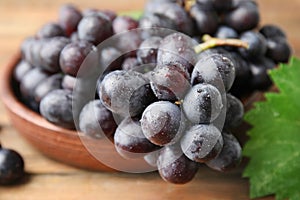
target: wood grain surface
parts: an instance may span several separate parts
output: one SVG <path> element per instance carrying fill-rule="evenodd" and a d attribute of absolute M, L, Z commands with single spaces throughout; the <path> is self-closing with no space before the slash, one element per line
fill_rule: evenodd
<path fill-rule="evenodd" d="M 194 180 L 188 184 L 180 186 L 168 184 L 161 180 L 157 173 L 139 174 L 113 173 L 91 172 L 78 169 L 62 164 L 47 158 L 27 143 L 16 131 L 11 125 L 10 121 L 7 116 L 2 103 L 0 103 L 0 126 L 1 124 L 0 141 L 3 146 L 17 150 L 22 154 L 25 160 L 26 164 L 27 177 L 22 184 L 11 187 L 0 187 L 0 200 L 57 200 L 70 200 L 119 199 L 123 200 L 146 199 L 156 199 L 160 200 L 171 199 L 184 199 L 223 200 L 245 200 L 249 199 L 249 185 L 248 180 L 241 177 L 243 166 L 229 173 L 224 174 L 215 172 L 205 167 L 200 168 L 199 172 Z M 62 0 L 0 0 L 0 68 L 6 65 L 18 50 L 23 39 L 35 33 L 40 26 L 46 22 L 56 20 L 59 6 L 66 2 Z M 290 42 L 294 50 L 296 56 L 300 57 L 300 0 L 290 0 L 286 1 L 276 0 L 258 0 L 260 7 L 262 20 L 260 24 L 265 24 L 270 23 L 279 25 L 286 31 Z M 67 1 L 75 3 L 80 9 L 91 8 L 111 9 L 116 11 L 125 10 L 138 10 L 143 7 L 145 0 L 112 0 L 108 1 L 92 0 L 82 0 L 78 1 Z M 272 196 L 260 199 L 267 200 L 276 199 Z"/>

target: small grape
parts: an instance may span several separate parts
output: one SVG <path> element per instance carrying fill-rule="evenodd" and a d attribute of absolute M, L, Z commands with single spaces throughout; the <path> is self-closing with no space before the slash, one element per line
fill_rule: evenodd
<path fill-rule="evenodd" d="M 174 104 L 170 102 L 166 101 L 159 101 L 151 104 L 145 109 L 142 115 L 141 122 L 141 126 L 144 134 L 147 139 L 153 143 L 160 146 L 168 145 L 174 143 L 178 140 L 181 135 L 181 122 L 182 118 L 180 109 Z"/>
<path fill-rule="evenodd" d="M 273 25 L 265 25 L 261 27 L 259 31 L 262 35 L 268 39 L 278 38 L 282 38 L 286 39 L 286 34 L 280 27 Z"/>
<path fill-rule="evenodd" d="M 277 38 L 268 39 L 267 42 L 267 51 L 266 56 L 274 61 L 274 62 L 279 63 L 288 63 L 292 54 L 292 50 L 286 39 L 277 37 Z"/>
<path fill-rule="evenodd" d="M 166 181 L 171 183 L 178 184 L 184 184 L 191 181 L 194 177 L 196 174 L 199 168 L 197 163 L 192 161 L 185 156 L 178 145 L 170 145 L 172 146 L 167 146 L 163 149 L 161 151 L 157 161 L 157 165 L 160 176 Z"/>
<path fill-rule="evenodd" d="M 144 64 L 152 63 L 156 63 L 157 59 L 157 54 L 160 43 L 162 39 L 161 37 L 154 36 L 156 37 L 152 37 L 148 38 L 141 43 L 138 49 L 137 54 L 137 58 L 139 62 L 139 63 Z"/>
<path fill-rule="evenodd" d="M 220 93 L 214 86 L 207 84 L 197 84 L 192 87 L 184 98 L 182 106 L 186 117 L 192 122 L 197 124 L 202 123 L 209 123 L 213 121 L 218 117 L 221 112 L 222 108 L 223 108 L 222 97 Z"/>
<path fill-rule="evenodd" d="M 222 25 L 222 26 L 219 27 L 216 32 L 215 35 L 216 38 L 220 38 L 224 39 L 229 38 L 238 38 L 239 36 L 237 32 L 232 28 L 227 26 Z"/>
<path fill-rule="evenodd" d="M 247 49 L 245 48 L 239 48 L 239 51 L 242 56 L 247 59 L 254 59 L 254 60 L 260 57 L 264 56 L 267 50 L 267 42 L 265 38 L 260 33 L 252 31 L 248 31 L 241 34 L 240 39 L 245 42 L 248 43 L 249 47 Z"/>
<path fill-rule="evenodd" d="M 25 60 L 21 60 L 17 65 L 14 70 L 14 76 L 13 74 L 14 78 L 18 81 L 22 81 L 21 80 L 26 73 L 30 71 L 33 67 L 33 66 L 26 61 Z"/>
<path fill-rule="evenodd" d="M 72 5 L 68 4 L 62 6 L 59 11 L 59 20 L 58 18 L 59 23 L 64 30 L 67 36 L 69 36 L 77 30 L 77 27 L 79 23 L 82 18 L 82 15 L 80 11 L 75 7 Z"/>
<path fill-rule="evenodd" d="M 214 158 L 221 152 L 223 145 L 223 138 L 221 133 L 216 127 L 212 125 L 208 125 L 200 124 L 201 125 L 196 125 L 191 127 L 184 135 L 181 140 L 181 148 L 184 154 L 190 159 L 194 161 L 199 162 L 201 163 L 206 162 Z"/>
<path fill-rule="evenodd" d="M 113 30 L 115 34 L 127 31 L 138 28 L 139 24 L 138 21 L 128 16 L 119 16 L 115 18 L 112 23 Z"/>
<path fill-rule="evenodd" d="M 44 25 L 43 25 L 37 33 L 37 38 L 49 38 L 59 36 L 65 36 L 65 32 L 64 31 L 60 25 L 56 23 L 48 23 Z"/>
<path fill-rule="evenodd" d="M 231 128 L 236 127 L 241 124 L 244 114 L 244 107 L 241 101 L 234 96 L 230 94 L 227 94 L 227 100 L 226 117 L 224 126 L 227 127 Z"/>
<path fill-rule="evenodd" d="M 218 171 L 225 172 L 230 170 L 236 167 L 241 162 L 242 156 L 242 149 L 237 139 L 230 133 L 226 131 L 222 133 L 223 137 L 224 144 L 222 150 L 217 157 L 205 163 L 207 166 L 213 169 Z"/>
<path fill-rule="evenodd" d="M 76 78 L 72 76 L 68 75 L 64 75 L 62 81 L 62 87 L 63 89 L 67 89 L 73 91 L 73 90 L 75 87 L 76 82 Z"/>
<path fill-rule="evenodd" d="M 137 58 L 135 57 L 129 57 L 127 58 L 123 61 L 121 69 L 122 68 L 124 70 L 130 70 L 139 71 L 137 70 L 136 70 L 140 64 Z"/>

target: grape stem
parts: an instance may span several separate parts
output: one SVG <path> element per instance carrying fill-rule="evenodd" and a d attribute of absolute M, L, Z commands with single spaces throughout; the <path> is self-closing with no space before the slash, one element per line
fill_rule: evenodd
<path fill-rule="evenodd" d="M 205 34 L 202 38 L 202 39 L 204 42 L 194 47 L 195 52 L 198 54 L 208 49 L 220 46 L 228 46 L 235 47 L 244 48 L 248 49 L 249 47 L 248 43 L 241 41 L 243 40 L 235 39 L 224 39 L 211 37 L 210 35 Z"/>

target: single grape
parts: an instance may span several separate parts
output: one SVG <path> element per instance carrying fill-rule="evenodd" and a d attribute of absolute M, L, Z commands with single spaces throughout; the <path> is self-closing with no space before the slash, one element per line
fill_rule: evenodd
<path fill-rule="evenodd" d="M 208 54 L 199 59 L 195 66 L 191 76 L 191 81 L 192 85 L 194 85 L 200 83 L 204 83 L 211 84 L 216 87 L 221 91 L 225 89 L 227 91 L 229 91 L 232 86 L 235 79 L 235 67 L 232 61 L 228 55 L 226 54 L 218 53 L 220 54 L 210 53 L 206 53 Z"/>
<path fill-rule="evenodd" d="M 65 33 L 61 26 L 59 24 L 51 22 L 52 23 L 48 23 L 44 25 L 38 30 L 37 35 L 36 33 L 37 38 L 49 38 L 59 36 L 65 36 Z"/>
<path fill-rule="evenodd" d="M 280 27 L 273 25 L 266 25 L 262 26 L 259 30 L 259 31 L 262 35 L 268 39 L 279 38 L 285 38 L 286 40 L 286 34 Z"/>
<path fill-rule="evenodd" d="M 127 31 L 138 28 L 139 24 L 138 21 L 128 16 L 118 16 L 113 20 L 112 25 L 113 31 L 115 34 Z"/>
<path fill-rule="evenodd" d="M 40 67 L 43 68 L 43 65 L 46 63 L 43 63 L 43 57 L 41 56 L 41 52 L 43 49 L 45 44 L 46 45 L 52 40 L 48 38 L 44 38 L 42 39 L 38 39 L 32 42 L 30 50 L 30 58 L 29 62 L 32 63 L 30 64 L 36 67 Z"/>
<path fill-rule="evenodd" d="M 117 13 L 115 11 L 109 10 L 102 10 L 101 12 L 108 17 L 110 21 L 114 21 L 117 17 Z"/>
<path fill-rule="evenodd" d="M 212 0 L 214 8 L 218 11 L 222 12 L 230 10 L 234 7 L 233 0 Z"/>
<path fill-rule="evenodd" d="M 247 59 L 254 59 L 254 60 L 260 57 L 264 56 L 267 50 L 267 42 L 263 35 L 260 34 L 260 33 L 252 31 L 248 31 L 243 33 L 240 35 L 240 40 L 244 41 L 244 42 L 248 43 L 249 47 L 247 48 L 239 48 L 239 51 L 242 56 Z"/>
<path fill-rule="evenodd" d="M 232 128 L 236 127 L 240 125 L 243 119 L 244 113 L 244 107 L 241 101 L 234 96 L 230 94 L 227 94 L 226 96 L 227 98 L 226 117 L 224 126 L 227 127 Z"/>
<path fill-rule="evenodd" d="M 75 6 L 68 4 L 61 6 L 60 10 L 59 11 L 59 17 L 58 21 L 60 25 L 64 30 L 67 36 L 69 36 L 78 29 L 77 28 L 77 27 L 79 23 L 82 18 L 82 14 L 81 13 Z"/>
<path fill-rule="evenodd" d="M 286 39 L 277 37 L 277 38 L 268 39 L 267 42 L 267 51 L 266 56 L 271 59 L 276 63 L 288 63 L 292 54 L 292 50 Z"/>
<path fill-rule="evenodd" d="M 219 91 L 214 86 L 207 84 L 197 84 L 192 87 L 188 92 L 185 97 L 182 105 L 185 115 L 191 122 L 196 124 L 209 123 L 213 121 L 218 117 L 221 112 L 223 107 L 222 98 L 222 97 Z"/>
<path fill-rule="evenodd" d="M 142 74 L 134 71 L 117 70 L 107 74 L 104 78 L 99 86 L 98 94 L 104 105 L 106 107 L 113 112 L 124 116 L 128 116 L 129 110 L 130 99 L 135 90 L 136 90 L 142 86 L 149 83 L 149 80 L 145 78 Z"/>
<path fill-rule="evenodd" d="M 59 60 L 61 70 L 65 73 L 72 76 L 76 77 L 78 72 L 79 71 L 82 64 L 85 59 L 91 51 L 97 51 L 95 47 L 90 43 L 86 41 L 75 41 L 77 42 L 72 42 L 68 44 L 62 49 Z"/>
<path fill-rule="evenodd" d="M 207 166 L 213 169 L 218 171 L 225 172 L 230 170 L 238 166 L 241 161 L 242 157 L 242 149 L 237 139 L 230 133 L 226 131 L 222 132 L 224 144 L 222 150 L 217 157 L 205 163 Z"/>
<path fill-rule="evenodd" d="M 57 89 L 61 89 L 61 86 L 63 75 L 59 73 L 50 76 L 44 80 L 40 82 L 36 88 L 35 88 L 34 92 L 34 96 L 35 102 L 40 103 L 41 99 L 47 95 L 50 92 Z"/>
<path fill-rule="evenodd" d="M 103 69 L 105 69 L 104 75 L 112 71 L 122 69 L 121 66 L 124 59 L 124 57 L 121 52 L 117 48 L 110 46 L 111 47 L 107 47 L 101 50 L 100 55 L 100 63 Z"/>
<path fill-rule="evenodd" d="M 97 45 L 109 37 L 113 35 L 112 24 L 110 20 L 103 14 L 102 15 L 98 14 L 99 15 L 92 15 L 84 16 L 81 20 L 78 25 L 78 35 L 81 40 L 85 40 L 96 45 Z"/>
<path fill-rule="evenodd" d="M 59 60 L 60 54 L 63 49 L 66 45 L 70 43 L 70 42 L 69 38 L 63 37 L 52 37 L 54 38 L 50 38 L 49 41 L 43 43 L 40 54 L 42 63 L 40 67 L 41 67 L 45 70 L 49 71 L 50 72 L 58 72 L 60 71 L 60 67 Z"/>
<path fill-rule="evenodd" d="M 73 96 L 71 91 L 69 90 L 57 89 L 59 90 L 54 90 L 49 93 L 41 100 L 40 105 L 40 112 L 42 116 L 50 122 L 59 126 L 62 127 L 69 129 L 73 129 L 75 128 L 72 109 L 72 104 Z"/>
<path fill-rule="evenodd" d="M 225 24 L 234 29 L 238 32 L 243 32 L 245 31 L 254 29 L 258 24 L 260 20 L 259 10 L 257 5 L 254 1 L 250 0 L 248 1 L 239 1 L 234 9 L 230 11 L 225 14 L 224 19 Z"/>
<path fill-rule="evenodd" d="M 67 89 L 73 91 L 73 90 L 75 87 L 76 82 L 76 78 L 72 76 L 68 75 L 64 75 L 62 81 L 62 87 L 63 89 Z"/>
<path fill-rule="evenodd" d="M 129 57 L 125 59 L 124 60 L 121 66 L 123 67 L 120 67 L 124 70 L 132 70 L 136 71 L 136 70 L 140 64 L 137 58 L 135 57 Z"/>
<path fill-rule="evenodd" d="M 157 54 L 160 43 L 162 39 L 163 38 L 159 37 L 155 36 L 156 37 L 152 37 L 148 38 L 141 43 L 137 51 L 137 58 L 140 64 L 156 63 L 157 61 Z"/>
<path fill-rule="evenodd" d="M 140 124 L 137 122 L 132 121 L 130 117 L 129 118 L 125 118 L 121 123 L 116 130 L 114 137 L 114 143 L 117 150 L 119 154 L 125 158 L 137 158 L 142 157 L 147 153 L 152 152 L 160 148 L 160 147 L 155 145 L 148 140 L 144 135 L 141 128 Z"/>
<path fill-rule="evenodd" d="M 114 117 L 112 113 L 104 107 L 100 100 L 93 100 L 86 104 L 83 108 L 80 114 L 79 119 L 79 127 L 82 132 L 86 135 L 92 138 L 96 139 L 100 139 L 106 136 L 106 137 L 110 137 L 114 134 L 117 127 L 117 125 L 114 119 Z"/>
<path fill-rule="evenodd" d="M 221 152 L 223 145 L 223 138 L 221 133 L 214 125 L 210 125 L 200 124 L 201 125 L 196 125 L 191 127 L 190 129 L 186 131 L 181 140 L 181 148 L 183 152 L 187 157 L 193 161 L 202 163 L 210 160 L 214 158 Z"/>
<path fill-rule="evenodd" d="M 13 184 L 20 180 L 25 174 L 24 169 L 24 161 L 21 155 L 17 152 L 11 149 L 1 148 L 0 149 L 0 185 L 6 185 Z"/>
<path fill-rule="evenodd" d="M 218 38 L 224 39 L 229 38 L 238 38 L 239 36 L 237 32 L 232 28 L 224 25 L 220 26 L 219 26 L 215 34 L 215 37 Z"/>
<path fill-rule="evenodd" d="M 23 77 L 28 72 L 34 67 L 26 61 L 25 60 L 21 60 L 17 65 L 14 70 L 14 74 L 13 75 L 16 81 L 17 80 L 19 83 Z"/>
<path fill-rule="evenodd" d="M 189 37 L 181 33 L 174 33 L 167 36 L 162 40 L 158 50 L 157 57 L 157 62 L 158 64 L 162 64 L 179 63 L 186 67 L 189 72 L 191 72 L 193 68 L 197 61 L 197 57 L 194 48 L 196 42 L 194 41 Z"/>
<path fill-rule="evenodd" d="M 195 176 L 197 172 L 199 167 L 197 163 L 192 161 L 185 156 L 178 145 L 170 145 L 172 146 L 167 146 L 163 149 L 161 151 L 157 161 L 157 165 L 160 176 L 166 181 L 171 183 L 178 184 L 184 184 L 191 181 Z"/>
<path fill-rule="evenodd" d="M 190 79 L 188 71 L 180 64 L 178 63 L 176 64 L 157 65 L 151 74 L 150 78 L 151 82 L 151 87 L 154 92 L 154 93 L 158 99 L 165 100 L 175 101 L 180 99 L 183 98 L 186 93 L 190 87 L 189 79 Z"/>
<path fill-rule="evenodd" d="M 141 126 L 144 134 L 147 139 L 153 143 L 157 145 L 162 146 L 172 144 L 176 142 L 181 136 L 182 122 L 181 112 L 179 107 L 172 103 L 167 101 L 159 101 L 151 104 L 145 109 L 142 115 L 141 122 Z"/>
<path fill-rule="evenodd" d="M 197 34 L 201 34 L 199 35 L 206 34 L 214 34 L 216 31 L 218 27 L 218 16 L 216 12 L 213 11 L 215 10 L 209 10 L 205 8 L 207 7 L 203 7 L 201 6 L 203 5 L 195 3 L 191 8 L 189 12 L 190 12 L 191 18 L 195 21 L 197 29 Z"/>

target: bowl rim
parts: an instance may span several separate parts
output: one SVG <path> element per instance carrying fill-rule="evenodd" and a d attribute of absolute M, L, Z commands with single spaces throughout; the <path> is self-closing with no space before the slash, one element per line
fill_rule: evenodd
<path fill-rule="evenodd" d="M 20 52 L 13 55 L 10 61 L 6 66 L 2 67 L 2 73 L 0 73 L 0 97 L 6 109 L 18 116 L 24 120 L 37 126 L 57 132 L 60 132 L 69 136 L 79 137 L 79 132 L 76 130 L 71 130 L 63 128 L 49 122 L 38 113 L 32 110 L 19 100 L 16 96 L 14 92 L 11 84 L 13 80 L 13 76 L 14 70 L 17 65 L 21 61 L 22 57 Z"/>

